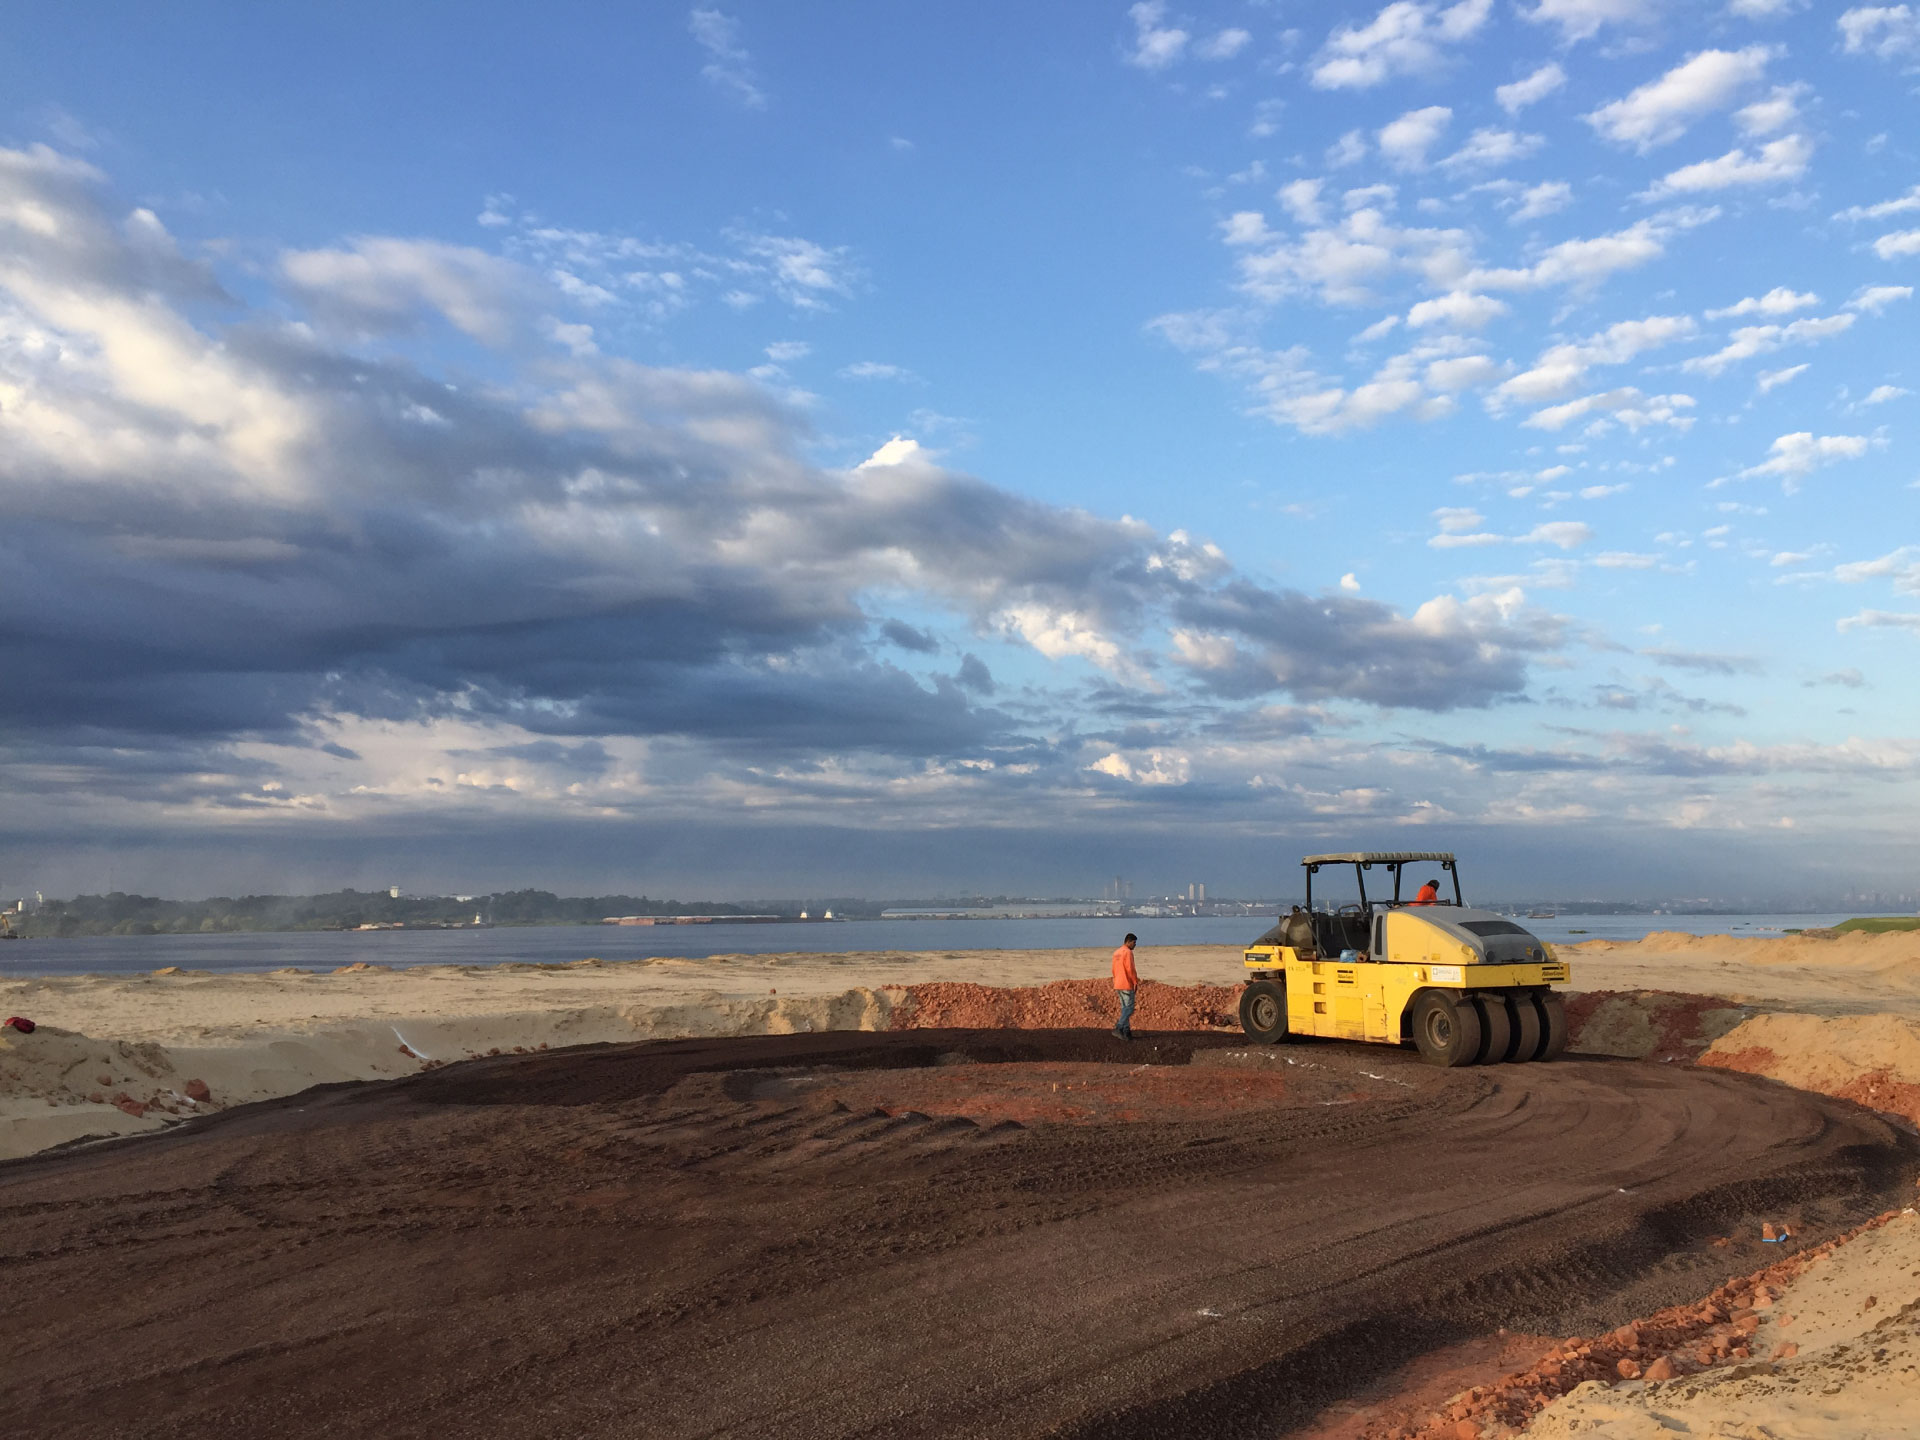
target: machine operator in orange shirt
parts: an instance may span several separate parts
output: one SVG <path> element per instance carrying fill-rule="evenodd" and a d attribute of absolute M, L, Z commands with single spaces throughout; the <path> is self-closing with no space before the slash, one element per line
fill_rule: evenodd
<path fill-rule="evenodd" d="M 1414 900 L 1408 903 L 1415 906 L 1430 906 L 1438 903 L 1439 895 L 1439 883 L 1437 879 L 1431 879 L 1421 887 Z"/>
<path fill-rule="evenodd" d="M 1134 962 L 1134 951 L 1137 941 L 1137 935 L 1129 933 L 1125 936 L 1122 946 L 1113 952 L 1112 961 L 1113 985 L 1120 997 L 1120 1015 L 1113 1032 L 1120 1038 L 1129 1041 L 1133 1039 L 1130 1023 L 1135 1006 L 1139 981 Z"/>

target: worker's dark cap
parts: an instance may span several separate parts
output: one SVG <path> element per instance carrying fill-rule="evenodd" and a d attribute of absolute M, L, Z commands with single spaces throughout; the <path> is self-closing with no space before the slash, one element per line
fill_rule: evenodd
<path fill-rule="evenodd" d="M 1128 933 L 1124 938 L 1123 943 L 1137 943 L 1137 936 L 1132 933 Z"/>

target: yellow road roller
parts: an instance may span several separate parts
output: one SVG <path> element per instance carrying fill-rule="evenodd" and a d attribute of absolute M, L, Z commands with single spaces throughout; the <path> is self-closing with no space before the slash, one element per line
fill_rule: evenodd
<path fill-rule="evenodd" d="M 1553 1060 L 1566 1048 L 1568 1025 L 1563 998 L 1550 987 L 1567 983 L 1570 971 L 1547 944 L 1508 917 L 1465 905 L 1455 855 L 1445 852 L 1358 852 L 1305 856 L 1306 900 L 1244 951 L 1247 980 L 1240 1002 L 1241 1028 L 1254 1040 L 1268 1044 L 1308 1036 L 1415 1046 L 1424 1061 L 1441 1066 Z M 1353 866 L 1360 902 L 1315 908 L 1312 882 L 1323 866 Z M 1412 900 L 1402 898 L 1402 871 L 1409 866 L 1437 866 L 1451 883 L 1451 898 L 1422 889 Z M 1368 897 L 1366 875 L 1377 869 L 1392 877 L 1391 899 Z"/>

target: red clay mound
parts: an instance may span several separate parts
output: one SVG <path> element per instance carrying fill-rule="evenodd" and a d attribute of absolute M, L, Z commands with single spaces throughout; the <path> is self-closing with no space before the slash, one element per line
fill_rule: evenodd
<path fill-rule="evenodd" d="M 1111 1028 L 1118 1016 L 1118 1001 L 1108 979 L 1061 980 L 1037 987 L 1000 988 L 952 981 L 908 986 L 910 1003 L 894 1008 L 892 1029 L 1030 1029 Z M 1170 986 L 1143 980 L 1132 1026 L 1139 1031 L 1238 1029 L 1239 985 Z"/>

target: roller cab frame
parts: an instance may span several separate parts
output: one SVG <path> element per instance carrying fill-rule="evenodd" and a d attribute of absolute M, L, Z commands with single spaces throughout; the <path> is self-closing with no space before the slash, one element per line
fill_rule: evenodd
<path fill-rule="evenodd" d="M 1448 852 L 1355 852 L 1304 857 L 1307 900 L 1244 951 L 1247 982 L 1239 1005 L 1243 1031 L 1266 1044 L 1304 1036 L 1415 1046 L 1426 1061 L 1443 1066 L 1555 1059 L 1564 1049 L 1568 1033 L 1564 1001 L 1552 987 L 1568 983 L 1571 971 L 1550 946 L 1510 918 L 1464 904 L 1456 858 Z M 1353 865 L 1361 899 L 1358 904 L 1314 909 L 1313 878 L 1324 865 Z M 1425 904 L 1401 899 L 1403 867 L 1435 864 L 1452 881 L 1452 899 Z M 1368 897 L 1365 875 L 1378 867 L 1392 876 L 1391 899 Z"/>

